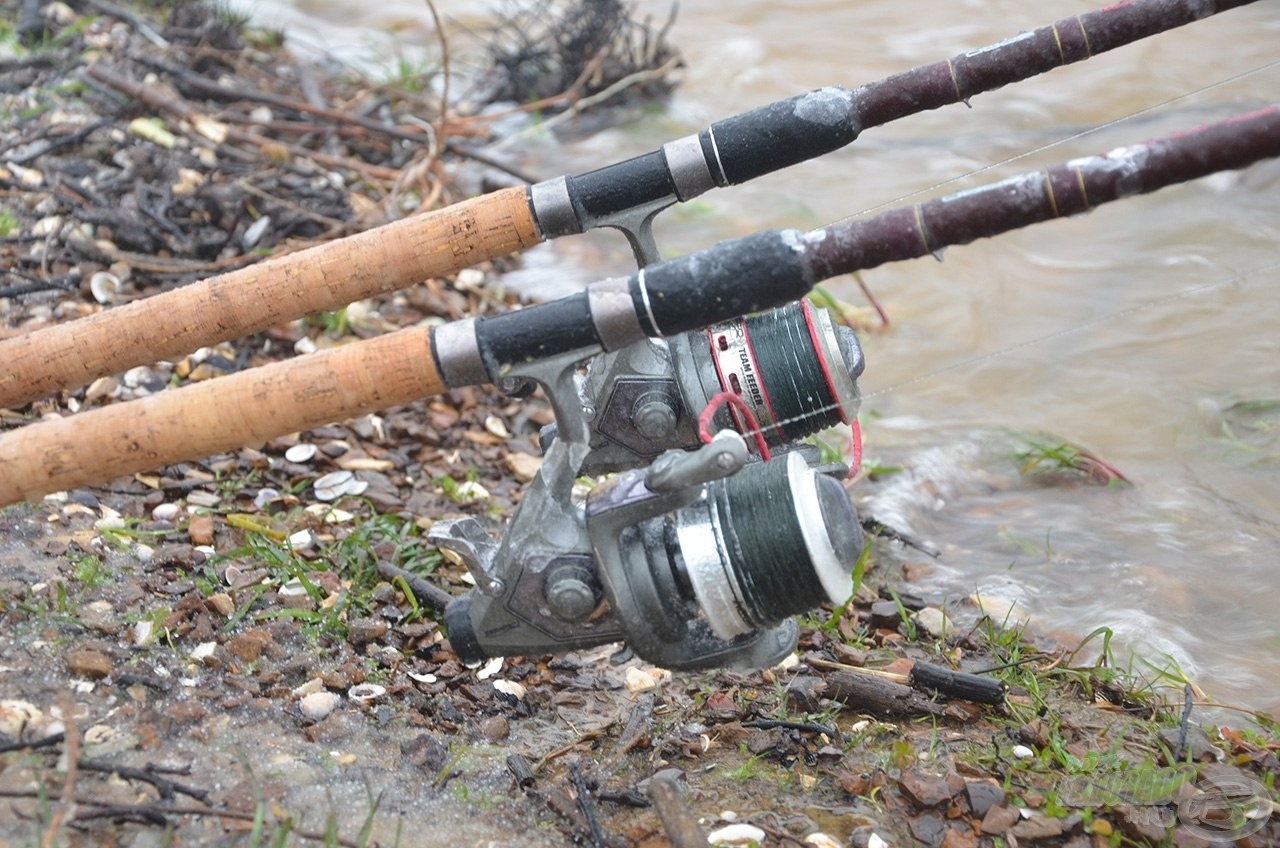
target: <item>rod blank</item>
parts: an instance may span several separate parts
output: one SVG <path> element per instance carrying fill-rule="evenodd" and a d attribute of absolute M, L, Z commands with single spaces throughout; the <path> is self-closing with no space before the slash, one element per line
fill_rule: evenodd
<path fill-rule="evenodd" d="M 1280 156 L 1280 104 L 1272 106 L 1183 133 L 1077 160 L 986 186 L 887 211 L 876 216 L 839 223 L 806 234 L 815 276 L 820 279 L 939 252 L 944 247 L 964 244 L 1036 223 L 1087 212 L 1102 204 L 1223 171 L 1242 168 L 1265 158 Z"/>

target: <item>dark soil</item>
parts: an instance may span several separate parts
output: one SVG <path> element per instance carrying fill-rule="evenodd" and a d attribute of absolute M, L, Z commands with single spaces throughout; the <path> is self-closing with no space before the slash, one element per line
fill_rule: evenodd
<path fill-rule="evenodd" d="M 1280 844 L 1280 825 L 1260 801 L 1214 808 L 1214 785 L 1275 790 L 1280 736 L 1267 717 L 1201 729 L 1183 708 L 1195 691 L 1161 689 L 1116 670 L 1105 643 L 1068 648 L 1038 643 L 1008 618 L 953 608 L 944 627 L 909 588 L 918 553 L 882 539 L 861 592 L 847 607 L 806 616 L 795 660 L 773 670 L 670 675 L 634 659 L 622 646 L 558 657 L 510 657 L 476 670 L 460 665 L 439 622 L 438 594 L 410 591 L 413 575 L 452 595 L 468 590 L 465 573 L 421 539 L 437 518 L 477 515 L 497 533 L 538 465 L 537 431 L 553 419 L 546 401 L 472 388 L 226 454 L 0 510 L 0 845 L 467 844 L 688 846 L 713 835 L 769 845 L 1210 845 L 1204 834 L 1230 834 L 1241 847 Z M 439 115 L 438 98 L 410 80 L 376 85 L 347 71 L 299 64 L 277 42 L 199 4 L 54 4 L 32 19 L 24 1 L 3 0 L 0 34 L 0 336 L 27 332 L 464 196 L 512 176 L 463 153 L 488 131 L 483 120 Z M 0 428 L 115 402 L 402 326 L 509 309 L 498 263 L 133 371 L 0 415 Z M 1003 702 L 987 706 L 895 683 L 921 663 L 998 678 L 1008 689 Z M 539 94 L 577 96 L 581 73 Z"/>

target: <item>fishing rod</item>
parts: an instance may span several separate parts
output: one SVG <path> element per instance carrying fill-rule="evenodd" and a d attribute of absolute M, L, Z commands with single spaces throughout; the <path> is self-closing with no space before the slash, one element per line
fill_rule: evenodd
<path fill-rule="evenodd" d="M 580 293 L 492 317 L 462 319 L 433 329 L 417 327 L 73 415 L 34 423 L 0 434 L 0 506 L 242 446 L 466 386 L 493 383 L 513 388 L 527 365 L 568 354 L 580 362 L 607 351 L 620 351 L 648 338 L 672 337 L 798 301 L 819 281 L 890 262 L 914 258 L 1051 219 L 1085 213 L 1105 203 L 1280 155 L 1280 106 L 1274 105 L 1197 129 L 1069 162 L 988 185 L 808 231 L 770 229 L 641 269 L 631 276 L 595 282 Z M 556 409 L 557 419 L 573 417 L 574 402 Z"/>
<path fill-rule="evenodd" d="M 984 48 L 916 68 L 855 89 L 830 87 L 782 100 L 715 123 L 700 132 L 663 145 L 660 149 L 590 172 L 502 190 L 247 267 L 56 326 L 0 341 L 0 408 L 14 408 L 42 396 L 87 384 L 97 377 L 247 335 L 309 314 L 327 311 L 529 248 L 545 240 L 604 227 L 622 231 L 642 267 L 659 259 L 651 224 L 660 211 L 716 188 L 735 185 L 844 147 L 863 131 L 915 113 L 935 109 L 1067 65 L 1255 0 L 1134 0 L 1062 20 Z"/>
<path fill-rule="evenodd" d="M 862 357 L 852 333 L 840 333 L 800 301 L 820 279 L 940 250 L 1053 218 L 1081 214 L 1108 202 L 1280 155 L 1280 104 L 1229 120 L 876 215 L 809 231 L 765 231 L 589 286 L 579 294 L 494 317 L 463 319 L 432 330 L 416 328 L 60 419 L 43 421 L 0 435 L 0 504 L 217 452 L 472 384 L 494 383 L 511 390 L 528 381 L 543 387 L 556 416 L 540 467 L 498 542 L 473 517 L 434 522 L 426 538 L 459 556 L 476 579 L 477 589 L 448 603 L 444 617 L 453 650 L 467 664 L 514 653 L 558 653 L 622 640 L 649 663 L 672 669 L 771 666 L 794 649 L 799 631 L 791 616 L 822 604 L 847 600 L 863 535 L 843 479 L 849 467 L 825 463 L 796 439 L 857 414 Z M 595 457 L 598 469 L 616 471 L 579 503 L 572 496 L 574 482 Z M 609 416 L 621 383 L 639 380 L 645 391 L 623 397 L 624 411 Z M 596 382 L 581 366 L 606 360 L 617 381 Z M 627 417 L 648 443 L 615 437 Z M 719 404 L 727 402 L 737 413 L 722 416 L 711 432 Z M 756 438 L 754 457 L 745 436 Z"/>

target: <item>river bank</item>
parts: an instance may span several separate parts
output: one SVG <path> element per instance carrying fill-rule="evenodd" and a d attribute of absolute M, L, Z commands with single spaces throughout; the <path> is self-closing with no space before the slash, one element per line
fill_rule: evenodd
<path fill-rule="evenodd" d="M 465 591 L 465 575 L 421 539 L 434 518 L 465 513 L 499 526 L 537 466 L 537 430 L 552 419 L 546 403 L 471 389 L 0 513 L 0 717 L 3 721 L 0 838 L 14 844 L 567 844 L 685 845 L 692 828 L 772 845 L 1208 844 L 1204 834 L 1239 836 L 1238 845 L 1269 845 L 1280 833 L 1259 811 L 1214 830 L 1212 783 L 1273 791 L 1280 741 L 1273 723 L 1206 724 L 1185 681 L 1146 680 L 1117 665 L 1103 632 L 1082 645 L 1054 646 L 999 611 L 914 597 L 909 577 L 925 570 L 918 555 L 885 542 L 855 603 L 805 618 L 797 661 L 765 672 L 666 675 L 614 650 L 555 657 L 516 657 L 472 671 L 454 657 L 429 595 L 412 592 L 404 574 L 426 576 L 439 590 Z M 142 5 L 111 11 L 56 6 L 33 47 L 5 32 L 4 233 L 3 333 L 29 332 L 303 244 L 337 237 L 513 179 L 511 174 L 445 153 L 440 138 L 464 142 L 478 124 L 441 122 L 437 96 L 413 74 L 377 83 L 292 60 L 277 39 L 184 3 L 167 19 Z M 500 262 L 135 371 L 5 414 L 6 429 L 414 324 L 511 309 Z M 879 702 L 864 670 L 905 674 L 914 662 L 991 673 L 1009 688 L 1005 702 L 989 707 L 899 691 Z M 893 477 L 860 483 L 873 494 Z"/>

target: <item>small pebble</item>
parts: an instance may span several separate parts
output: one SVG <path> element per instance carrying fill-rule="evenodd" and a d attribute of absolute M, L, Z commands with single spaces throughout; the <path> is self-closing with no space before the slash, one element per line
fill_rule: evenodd
<path fill-rule="evenodd" d="M 192 506 L 211 508 L 215 507 L 220 503 L 221 499 L 217 494 L 197 490 L 189 493 L 186 498 L 188 504 Z"/>
<path fill-rule="evenodd" d="M 525 483 L 531 482 L 540 470 L 543 458 L 520 452 L 507 454 L 504 460 L 508 468 L 520 483 Z"/>
<path fill-rule="evenodd" d="M 475 481 L 465 481 L 457 486 L 454 498 L 459 504 L 469 504 L 487 500 L 491 497 L 487 489 Z"/>
<path fill-rule="evenodd" d="M 504 680 L 495 680 L 493 684 L 494 688 L 498 691 L 513 697 L 518 700 L 522 700 L 525 696 L 526 690 L 524 686 L 516 681 Z"/>
<path fill-rule="evenodd" d="M 951 628 L 951 623 L 943 611 L 933 607 L 926 607 L 913 614 L 911 618 L 914 624 L 935 639 L 941 639 L 949 635 Z"/>
<path fill-rule="evenodd" d="M 393 469 L 396 465 L 389 460 L 363 456 L 345 457 L 338 460 L 336 464 L 342 469 L 352 471 L 376 471 L 381 472 Z"/>
<path fill-rule="evenodd" d="M 502 439 L 507 439 L 511 438 L 511 433 L 503 421 L 495 415 L 488 415 L 484 422 L 484 428 L 491 434 Z"/>
<path fill-rule="evenodd" d="M 194 516 L 188 524 L 188 536 L 193 545 L 212 545 L 215 537 L 215 526 L 213 516 L 208 514 Z"/>
<path fill-rule="evenodd" d="M 716 829 L 707 835 L 707 842 L 712 845 L 758 845 L 764 842 L 766 834 L 761 828 L 745 823 L 735 823 Z"/>
<path fill-rule="evenodd" d="M 109 397 L 118 392 L 120 387 L 118 381 L 112 377 L 100 377 L 93 382 L 86 390 L 85 397 L 85 402 L 92 402 L 107 397 Z"/>
<path fill-rule="evenodd" d="M 295 698 L 300 698 L 323 691 L 324 687 L 323 679 L 319 677 L 313 677 L 304 683 L 293 689 L 291 693 Z"/>
<path fill-rule="evenodd" d="M 368 487 L 368 483 L 356 479 L 352 471 L 340 470 L 324 475 L 316 480 L 313 487 L 315 496 L 319 499 L 325 501 L 333 501 L 345 496 L 357 496 L 363 493 Z"/>
<path fill-rule="evenodd" d="M 219 592 L 209 596 L 206 600 L 206 605 L 213 610 L 226 617 L 230 617 L 235 612 L 235 605 L 234 601 L 229 594 L 223 592 Z"/>
<path fill-rule="evenodd" d="M 320 691 L 308 694 L 302 697 L 299 702 L 299 710 L 304 717 L 313 720 L 320 720 L 331 714 L 338 706 L 342 697 L 329 691 Z"/>
<path fill-rule="evenodd" d="M 61 217 L 57 216 L 48 216 L 39 220 L 32 226 L 31 231 L 32 235 L 38 237 L 43 237 L 57 232 L 62 229 L 63 221 Z"/>
<path fill-rule="evenodd" d="M 216 651 L 218 644 L 214 641 L 207 641 L 199 644 L 189 652 L 189 656 L 196 661 L 203 662 L 212 658 Z"/>
<path fill-rule="evenodd" d="M 19 738 L 27 728 L 34 726 L 43 721 L 43 712 L 30 702 L 14 699 L 0 701 L 0 734 L 15 739 Z"/>
<path fill-rule="evenodd" d="M 253 662 L 260 658 L 271 642 L 270 636 L 265 631 L 257 629 L 251 629 L 232 637 L 225 644 L 226 650 L 243 662 Z M 295 690 L 293 696 L 298 697 L 307 692 Z M 320 680 L 315 680 L 316 692 L 321 687 Z"/>
<path fill-rule="evenodd" d="M 457 285 L 461 288 L 467 288 L 474 289 L 484 284 L 484 272 L 475 268 L 467 268 L 460 271 L 456 278 Z"/>
<path fill-rule="evenodd" d="M 105 531 L 125 529 L 126 524 L 124 518 L 120 513 L 107 507 L 102 507 L 102 517 L 95 521 L 94 525 L 94 529 L 100 532 Z"/>
<path fill-rule="evenodd" d="M 660 669 L 631 667 L 626 670 L 625 684 L 628 690 L 633 693 L 653 688 L 670 678 L 670 672 Z"/>
<path fill-rule="evenodd" d="M 103 271 L 95 272 L 90 278 L 89 285 L 90 291 L 95 300 L 100 304 L 106 305 L 114 302 L 120 288 L 120 279 L 113 274 Z"/>
<path fill-rule="evenodd" d="M 241 238 L 242 244 L 245 249 L 250 250 L 255 247 L 270 227 L 272 220 L 269 215 L 264 215 L 258 219 L 246 229 Z"/>
<path fill-rule="evenodd" d="M 173 503 L 163 503 L 158 505 L 153 509 L 151 514 L 153 519 L 157 521 L 171 521 L 175 519 L 181 511 L 180 505 Z"/>
<path fill-rule="evenodd" d="M 285 453 L 285 459 L 292 463 L 304 463 L 309 461 L 316 455 L 317 449 L 315 445 L 311 444 L 300 444 L 290 447 Z"/>
<path fill-rule="evenodd" d="M 1035 756 L 1034 751 L 1029 747 L 1022 745 L 1017 745 L 1013 747 L 1011 752 L 1014 757 L 1021 759 L 1027 759 Z"/>
<path fill-rule="evenodd" d="M 99 651 L 89 650 L 70 651 L 66 656 L 65 661 L 70 671 L 74 674 L 93 679 L 101 679 L 106 677 L 112 672 L 112 661 L 107 655 Z"/>
<path fill-rule="evenodd" d="M 116 728 L 102 724 L 90 726 L 84 733 L 83 741 L 86 746 L 92 746 L 96 749 L 93 753 L 97 756 L 101 756 L 105 753 L 126 750 L 136 744 L 136 738 Z"/>
<path fill-rule="evenodd" d="M 314 608 L 314 602 L 307 587 L 303 585 L 300 579 L 295 577 L 284 584 L 277 590 L 277 597 L 282 605 L 289 608 L 302 609 Z"/>
<path fill-rule="evenodd" d="M 475 673 L 478 680 L 485 680 L 495 675 L 501 670 L 504 660 L 502 657 L 494 657 Z"/>
<path fill-rule="evenodd" d="M 291 534 L 288 538 L 288 542 L 291 549 L 296 552 L 301 553 L 309 550 L 317 546 L 318 540 L 314 532 L 308 529 L 304 529 Z"/>

